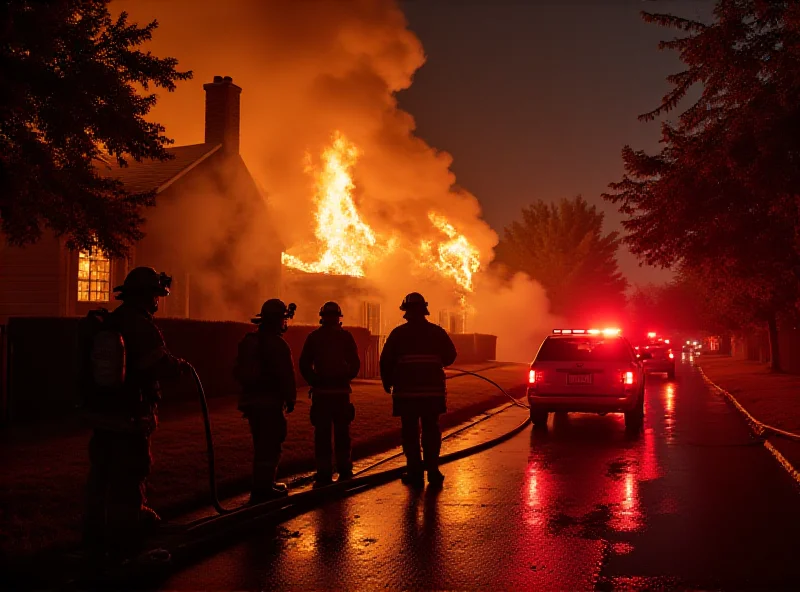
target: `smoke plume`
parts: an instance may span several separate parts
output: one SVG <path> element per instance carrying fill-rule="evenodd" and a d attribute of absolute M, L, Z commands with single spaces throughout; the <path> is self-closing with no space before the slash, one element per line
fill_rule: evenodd
<path fill-rule="evenodd" d="M 479 202 L 473 195 L 456 187 L 449 154 L 435 149 L 415 135 L 414 117 L 398 108 L 396 93 L 408 87 L 426 58 L 419 39 L 411 32 L 397 3 L 391 0 L 312 1 L 234 0 L 224 3 L 189 0 L 116 0 L 111 10 L 126 10 L 139 24 L 156 18 L 161 24 L 148 48 L 158 55 L 178 57 L 180 67 L 194 70 L 194 80 L 181 84 L 175 93 L 162 95 L 152 115 L 180 145 L 203 142 L 204 100 L 203 84 L 217 75 L 230 76 L 243 90 L 241 100 L 241 153 L 267 201 L 279 236 L 259 225 L 251 226 L 240 252 L 230 260 L 228 271 L 249 285 L 259 271 L 258 246 L 277 239 L 290 248 L 313 241 L 314 181 L 306 171 L 306 155 L 318 156 L 330 144 L 333 133 L 340 130 L 361 152 L 353 171 L 355 204 L 364 220 L 380 235 L 401 237 L 409 244 L 417 244 L 432 233 L 428 212 L 441 214 L 479 250 L 484 270 L 491 259 L 498 235 L 482 220 Z M 502 286 L 492 277 L 479 277 L 469 304 L 475 308 L 475 330 L 498 335 L 502 356 L 528 361 L 536 351 L 531 336 L 549 326 L 547 298 L 539 285 L 521 276 Z M 438 277 L 409 273 L 418 266 L 412 252 L 399 250 L 366 273 L 369 284 L 379 292 L 389 324 L 401 318 L 397 306 L 407 291 L 422 291 L 435 309 L 450 307 L 457 301 L 452 286 Z M 233 216 L 219 211 L 219 204 L 205 208 L 180 209 L 174 213 L 193 228 L 184 256 L 213 250 L 215 241 L 224 242 Z M 217 278 L 192 278 L 209 291 L 230 289 Z M 229 311 L 220 312 L 220 318 L 231 318 Z"/>

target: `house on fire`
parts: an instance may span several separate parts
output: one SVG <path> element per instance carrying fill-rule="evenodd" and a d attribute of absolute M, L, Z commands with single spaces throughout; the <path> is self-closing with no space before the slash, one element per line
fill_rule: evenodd
<path fill-rule="evenodd" d="M 127 260 L 112 260 L 96 249 L 77 252 L 67 249 L 64 241 L 47 234 L 36 244 L 22 248 L 0 245 L 0 326 L 13 316 L 82 316 L 90 309 L 114 304 L 113 287 L 121 283 L 130 268 L 143 265 L 165 271 L 174 277 L 172 294 L 162 305 L 162 316 L 202 319 L 242 318 L 257 310 L 264 294 L 275 294 L 280 290 L 281 246 L 270 228 L 265 202 L 239 153 L 241 89 L 228 77 L 217 76 L 205 86 L 205 143 L 168 148 L 172 160 L 132 162 L 125 168 L 98 161 L 97 166 L 101 174 L 119 178 L 131 192 L 155 191 L 157 206 L 146 210 L 145 237 L 133 247 Z M 232 258 L 237 256 L 238 244 L 248 224 L 262 224 L 263 241 L 259 242 L 257 285 L 230 276 Z M 212 275 L 217 287 L 207 280 Z M 217 219 L 224 212 L 224 222 Z"/>
<path fill-rule="evenodd" d="M 100 174 L 120 179 L 131 192 L 155 191 L 156 206 L 145 210 L 144 238 L 131 247 L 128 259 L 110 259 L 98 249 L 72 251 L 55 235 L 46 233 L 38 243 L 21 248 L 8 246 L 0 239 L 0 327 L 12 317 L 76 317 L 100 306 L 115 307 L 113 287 L 121 284 L 131 267 L 150 266 L 173 276 L 172 294 L 162 302 L 159 316 L 188 319 L 247 321 L 267 297 L 277 296 L 299 304 L 295 323 L 315 325 L 320 304 L 328 300 L 338 300 L 344 311 L 346 324 L 368 329 L 375 336 L 385 336 L 395 325 L 400 315 L 385 315 L 377 293 L 364 278 L 308 273 L 281 266 L 282 246 L 273 227 L 266 202 L 239 153 L 241 88 L 229 77 L 215 76 L 212 82 L 205 84 L 205 142 L 200 144 L 168 148 L 173 158 L 166 161 L 130 161 L 127 167 L 119 167 L 114 159 L 95 163 Z M 452 333 L 465 333 L 464 313 L 434 310 L 433 319 Z"/>

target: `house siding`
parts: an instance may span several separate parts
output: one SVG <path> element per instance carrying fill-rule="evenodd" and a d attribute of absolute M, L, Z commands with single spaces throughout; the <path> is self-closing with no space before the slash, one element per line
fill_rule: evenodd
<path fill-rule="evenodd" d="M 46 234 L 37 243 L 21 248 L 0 244 L 0 324 L 5 324 L 10 316 L 59 316 L 67 314 L 65 293 L 63 282 L 65 275 L 65 260 L 61 243 L 53 234 Z"/>

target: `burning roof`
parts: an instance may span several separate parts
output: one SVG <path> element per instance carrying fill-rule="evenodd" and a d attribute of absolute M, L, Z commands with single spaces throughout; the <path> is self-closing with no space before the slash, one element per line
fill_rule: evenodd
<path fill-rule="evenodd" d="M 307 157 L 306 171 L 315 177 L 315 226 L 314 233 L 318 255 L 315 261 L 309 263 L 296 255 L 283 252 L 282 261 L 285 266 L 307 272 L 364 277 L 371 265 L 379 265 L 386 256 L 399 248 L 408 250 L 418 265 L 421 273 L 435 273 L 452 284 L 454 291 L 462 294 L 473 291 L 473 276 L 481 267 L 479 250 L 441 214 L 433 211 L 428 212 L 429 236 L 416 244 L 395 233 L 379 234 L 361 217 L 353 197 L 354 186 L 352 171 L 361 153 L 339 130 L 333 134 L 332 143 L 321 155 L 321 166 L 315 167 Z"/>

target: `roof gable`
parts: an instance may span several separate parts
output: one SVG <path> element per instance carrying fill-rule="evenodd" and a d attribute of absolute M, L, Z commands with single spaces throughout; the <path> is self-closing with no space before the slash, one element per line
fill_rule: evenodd
<path fill-rule="evenodd" d="M 132 193 L 142 193 L 154 191 L 158 194 L 220 149 L 221 144 L 196 144 L 171 148 L 166 151 L 175 157 L 167 161 L 149 160 L 144 160 L 140 162 L 130 159 L 126 167 L 121 167 L 114 161 L 96 161 L 96 166 L 101 176 L 118 178 L 125 186 L 126 190 Z"/>

